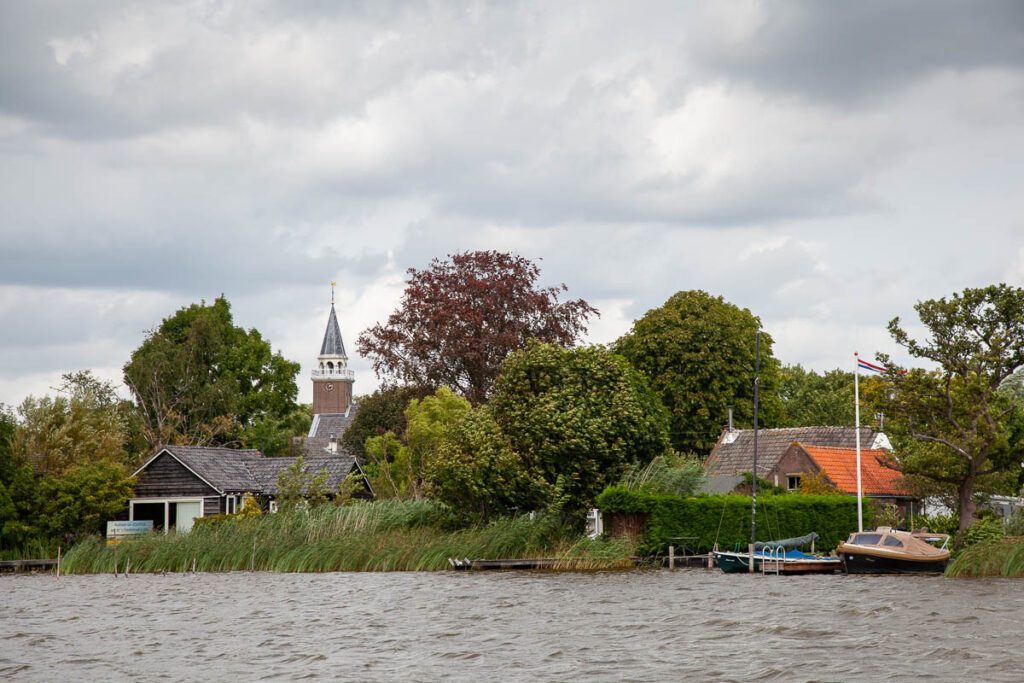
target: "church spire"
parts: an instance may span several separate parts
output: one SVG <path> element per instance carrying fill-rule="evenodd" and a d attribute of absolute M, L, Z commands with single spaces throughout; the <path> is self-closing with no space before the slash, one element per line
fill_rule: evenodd
<path fill-rule="evenodd" d="M 334 282 L 332 282 L 331 306 L 326 329 L 319 354 L 311 375 L 314 387 L 313 406 L 315 414 L 346 414 L 351 406 L 354 374 L 347 366 L 347 357 L 334 304 Z"/>
<path fill-rule="evenodd" d="M 340 329 L 335 310 L 332 291 L 332 302 L 328 322 L 320 352 L 320 356 L 341 356 L 347 358 Z"/>

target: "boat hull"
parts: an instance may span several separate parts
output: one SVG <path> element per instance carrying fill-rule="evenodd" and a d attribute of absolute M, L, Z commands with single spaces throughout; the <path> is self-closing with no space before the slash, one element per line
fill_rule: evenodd
<path fill-rule="evenodd" d="M 755 554 L 754 561 L 754 572 L 762 572 L 762 562 L 767 562 L 765 569 L 767 573 L 794 574 L 822 574 L 835 573 L 842 570 L 842 565 L 838 558 L 816 557 L 812 556 L 799 559 L 787 559 L 777 560 L 773 558 L 768 558 Z M 750 555 L 741 553 L 720 551 L 713 554 L 716 562 L 721 570 L 726 573 L 749 573 Z"/>
<path fill-rule="evenodd" d="M 940 574 L 944 572 L 949 560 L 948 557 L 929 561 L 913 560 L 889 556 L 880 556 L 862 553 L 841 552 L 840 555 L 843 562 L 844 571 L 848 574 Z"/>

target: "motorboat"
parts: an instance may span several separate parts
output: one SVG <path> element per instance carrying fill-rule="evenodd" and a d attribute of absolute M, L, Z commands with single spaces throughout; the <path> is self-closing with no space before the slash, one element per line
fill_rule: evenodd
<path fill-rule="evenodd" d="M 917 531 L 911 532 L 893 529 L 889 527 L 878 527 L 873 531 L 864 531 L 851 534 L 848 540 L 840 543 L 836 552 L 842 560 L 845 572 L 849 574 L 914 574 L 943 573 L 949 561 L 951 552 L 947 548 L 950 535 Z"/>

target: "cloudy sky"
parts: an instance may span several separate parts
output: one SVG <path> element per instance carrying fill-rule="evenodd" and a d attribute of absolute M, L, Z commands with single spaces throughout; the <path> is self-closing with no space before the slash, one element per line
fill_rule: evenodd
<path fill-rule="evenodd" d="M 679 290 L 701 288 L 760 315 L 781 360 L 820 370 L 852 366 L 851 353 L 895 352 L 884 326 L 895 315 L 914 320 L 914 302 L 1000 281 L 1024 287 L 1024 6 L 1016 2 L 451 2 L 196 1 L 79 3 L 1 0 L 0 25 L 0 403 L 48 393 L 63 372 L 89 368 L 112 380 L 148 330 L 183 305 L 226 294 L 241 326 L 258 328 L 288 358 L 303 362 L 300 399 L 310 400 L 308 374 L 326 324 L 331 280 L 339 281 L 338 310 L 350 354 L 359 331 L 388 316 L 400 296 L 405 271 L 448 253 L 473 249 L 507 249 L 540 260 L 545 284 L 562 283 L 601 310 L 589 340 L 609 343 L 630 329 L 631 321 Z M 366 360 L 353 357 L 359 394 L 378 384 Z"/>

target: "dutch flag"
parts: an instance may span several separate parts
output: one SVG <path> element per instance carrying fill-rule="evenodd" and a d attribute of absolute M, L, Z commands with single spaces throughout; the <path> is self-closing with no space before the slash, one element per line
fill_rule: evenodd
<path fill-rule="evenodd" d="M 863 360 L 858 357 L 858 368 L 878 373 L 883 373 L 887 372 L 887 369 L 881 366 L 873 364 Z M 899 374 L 903 375 L 907 374 L 907 370 L 902 370 Z"/>

